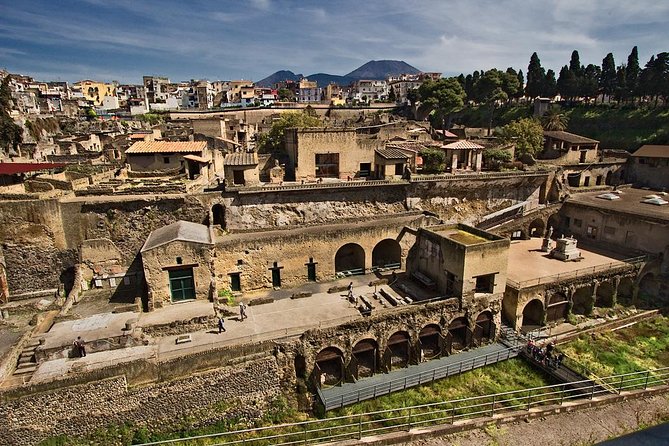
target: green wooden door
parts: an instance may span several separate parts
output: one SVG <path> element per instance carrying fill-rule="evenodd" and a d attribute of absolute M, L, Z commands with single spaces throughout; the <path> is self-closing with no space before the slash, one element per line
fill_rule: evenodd
<path fill-rule="evenodd" d="M 196 298 L 195 297 L 195 288 L 192 268 L 186 268 L 169 271 L 169 276 L 171 295 L 173 302 Z"/>

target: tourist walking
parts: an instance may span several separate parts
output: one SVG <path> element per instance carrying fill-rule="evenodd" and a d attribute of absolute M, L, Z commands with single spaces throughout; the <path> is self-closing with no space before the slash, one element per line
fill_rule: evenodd
<path fill-rule="evenodd" d="M 246 305 L 242 302 L 241 301 L 239 306 L 240 316 L 240 320 L 243 321 L 246 317 L 247 319 L 246 310 Z"/>
<path fill-rule="evenodd" d="M 86 356 L 85 343 L 80 336 L 73 342 L 73 345 L 75 353 L 78 357 L 84 357 Z"/>
<path fill-rule="evenodd" d="M 218 332 L 219 334 L 226 331 L 224 324 L 224 320 L 223 318 L 219 316 L 218 319 Z"/>
<path fill-rule="evenodd" d="M 348 295 L 347 297 L 350 302 L 353 302 L 354 298 L 353 291 L 353 282 L 350 282 L 348 286 Z"/>

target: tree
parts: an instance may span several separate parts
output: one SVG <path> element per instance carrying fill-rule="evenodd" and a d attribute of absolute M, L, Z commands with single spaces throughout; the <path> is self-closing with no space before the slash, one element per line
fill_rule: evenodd
<path fill-rule="evenodd" d="M 627 60 L 627 65 L 625 69 L 625 88 L 626 92 L 629 97 L 633 97 L 637 95 L 638 91 L 638 84 L 639 80 L 640 70 L 638 55 L 638 50 L 636 46 L 634 46 Z"/>
<path fill-rule="evenodd" d="M 395 88 L 391 86 L 389 90 L 388 99 L 388 101 L 393 103 L 396 102 L 397 98 L 396 97 Z"/>
<path fill-rule="evenodd" d="M 525 154 L 529 154 L 533 156 L 541 151 L 543 146 L 543 129 L 540 123 L 536 119 L 530 118 L 524 118 L 512 122 L 502 127 L 499 133 L 501 141 L 507 143 L 515 143 L 517 157 L 521 156 Z"/>
<path fill-rule="evenodd" d="M 414 88 L 407 90 L 407 94 L 406 96 L 407 100 L 411 106 L 415 106 L 419 98 L 418 90 Z"/>
<path fill-rule="evenodd" d="M 565 65 L 560 71 L 559 77 L 557 81 L 557 89 L 560 95 L 565 99 L 572 99 L 577 96 L 578 90 L 578 83 L 575 74 Z"/>
<path fill-rule="evenodd" d="M 457 78 L 452 77 L 450 78 L 443 78 L 436 81 L 428 81 L 422 84 L 418 90 L 418 95 L 422 105 L 423 106 L 433 111 L 442 124 L 442 128 L 450 127 L 450 115 L 455 112 L 461 109 L 464 104 L 465 93 Z M 445 119 L 448 119 L 448 124 L 444 123 Z"/>
<path fill-rule="evenodd" d="M 617 79 L 616 68 L 614 58 L 612 53 L 608 53 L 602 62 L 602 66 L 601 75 L 599 81 L 599 87 L 601 91 L 604 95 L 611 96 L 615 93 L 617 85 Z"/>
<path fill-rule="evenodd" d="M 518 75 L 512 67 L 508 67 L 506 72 L 501 75 L 502 79 L 502 89 L 507 95 L 510 98 L 518 97 L 519 91 L 522 95 L 523 86 L 518 77 Z"/>
<path fill-rule="evenodd" d="M 481 76 L 474 89 L 477 100 L 482 103 L 486 104 L 489 109 L 489 117 L 488 134 L 490 136 L 494 111 L 498 102 L 502 102 L 508 100 L 509 96 L 504 89 L 507 75 L 496 69 L 492 69 L 487 71 Z M 509 88 L 515 92 L 516 82 L 517 80 L 515 76 L 511 76 L 514 82 Z"/>
<path fill-rule="evenodd" d="M 527 76 L 527 84 L 525 89 L 527 97 L 534 98 L 541 95 L 543 86 L 545 81 L 545 71 L 536 52 L 534 52 L 531 57 L 528 67 Z"/>
<path fill-rule="evenodd" d="M 589 64 L 585 69 L 582 77 L 579 82 L 579 95 L 588 99 L 597 97 L 599 89 L 599 81 L 601 74 L 601 69 L 597 66 L 593 64 Z"/>
<path fill-rule="evenodd" d="M 289 112 L 287 113 L 282 113 L 277 121 L 272 124 L 269 132 L 260 135 L 258 141 L 258 152 L 263 153 L 282 152 L 284 145 L 285 131 L 289 128 L 323 127 L 323 123 L 318 117 L 312 116 L 305 112 Z"/>
<path fill-rule="evenodd" d="M 542 116 L 541 121 L 543 129 L 547 131 L 562 131 L 566 130 L 568 122 L 568 118 L 565 114 L 560 112 L 556 108 L 551 108 Z"/>
<path fill-rule="evenodd" d="M 427 148 L 420 151 L 420 155 L 423 161 L 423 166 L 422 171 L 425 173 L 440 173 L 445 171 L 445 167 L 446 156 L 444 151 L 440 149 L 434 148 Z"/>
<path fill-rule="evenodd" d="M 519 70 L 517 74 L 519 85 L 519 90 L 517 94 L 518 99 L 519 98 L 523 96 L 525 89 L 525 83 L 523 74 L 522 70 Z"/>
<path fill-rule="evenodd" d="M 11 95 L 11 89 L 9 85 L 10 78 L 7 74 L 0 84 L 0 147 L 8 156 L 11 148 L 15 153 L 22 142 L 23 132 L 22 128 L 12 120 L 10 113 L 13 103 Z"/>
<path fill-rule="evenodd" d="M 500 149 L 491 149 L 483 151 L 483 161 L 486 166 L 491 169 L 495 170 L 499 170 L 503 163 L 507 163 L 512 161 L 512 156 L 510 152 L 506 150 Z"/>
<path fill-rule="evenodd" d="M 556 96 L 558 91 L 557 84 L 555 76 L 555 72 L 551 69 L 549 69 L 546 74 L 545 80 L 542 93 L 542 96 L 552 98 Z"/>
<path fill-rule="evenodd" d="M 580 62 L 580 57 L 578 51 L 574 50 L 571 55 L 569 69 L 575 75 L 577 79 L 583 75 L 583 67 Z"/>
<path fill-rule="evenodd" d="M 278 90 L 277 94 L 280 101 L 294 101 L 295 97 L 295 95 L 291 90 L 284 88 Z"/>

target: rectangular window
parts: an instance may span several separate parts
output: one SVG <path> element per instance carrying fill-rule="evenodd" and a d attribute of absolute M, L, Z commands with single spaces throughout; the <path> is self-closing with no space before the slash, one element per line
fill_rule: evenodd
<path fill-rule="evenodd" d="M 586 232 L 588 237 L 595 239 L 597 236 L 597 228 L 593 226 L 588 225 L 587 227 L 587 231 Z"/>
<path fill-rule="evenodd" d="M 488 274 L 476 277 L 475 276 L 476 283 L 475 292 L 484 293 L 492 293 L 494 288 L 494 280 L 495 274 Z"/>
<path fill-rule="evenodd" d="M 359 170 L 359 176 L 362 177 L 368 177 L 371 173 L 371 163 L 360 163 Z"/>
<path fill-rule="evenodd" d="M 402 175 L 404 170 L 404 163 L 396 163 L 395 166 L 395 175 Z"/>
<path fill-rule="evenodd" d="M 581 228 L 582 226 L 582 220 L 580 219 L 574 218 L 574 220 L 573 222 L 575 227 Z"/>
<path fill-rule="evenodd" d="M 163 157 L 163 160 L 164 164 L 169 164 L 170 162 L 170 161 L 169 157 Z"/>
<path fill-rule="evenodd" d="M 315 176 L 321 178 L 325 177 L 330 178 L 339 178 L 339 153 L 329 153 L 327 154 L 315 154 Z"/>

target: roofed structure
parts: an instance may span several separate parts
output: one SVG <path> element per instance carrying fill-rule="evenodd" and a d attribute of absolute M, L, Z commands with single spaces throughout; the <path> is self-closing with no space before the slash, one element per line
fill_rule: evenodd
<path fill-rule="evenodd" d="M 130 154 L 168 153 L 200 153 L 206 150 L 208 144 L 204 141 L 190 141 L 186 142 L 164 141 L 141 141 L 133 144 L 125 153 Z"/>
<path fill-rule="evenodd" d="M 241 152 L 235 153 L 227 154 L 224 159 L 224 166 L 250 166 L 257 165 L 258 161 L 255 153 Z"/>
<path fill-rule="evenodd" d="M 375 149 L 375 153 L 381 157 L 388 160 L 404 160 L 411 157 L 398 148 L 388 147 L 384 149 Z"/>
<path fill-rule="evenodd" d="M 660 158 L 669 158 L 669 145 L 643 145 L 631 155 L 634 157 Z"/>
<path fill-rule="evenodd" d="M 572 144 L 598 144 L 599 141 L 589 138 L 571 133 L 564 131 L 544 131 L 544 137 L 562 141 Z"/>
<path fill-rule="evenodd" d="M 213 239 L 210 230 L 208 226 L 196 223 L 181 220 L 153 231 L 152 231 L 145 242 L 140 252 L 145 252 L 174 241 L 182 241 L 209 245 L 213 245 Z"/>
<path fill-rule="evenodd" d="M 461 150 L 481 150 L 485 147 L 475 143 L 468 140 L 459 140 L 445 145 L 442 147 L 446 149 Z"/>

